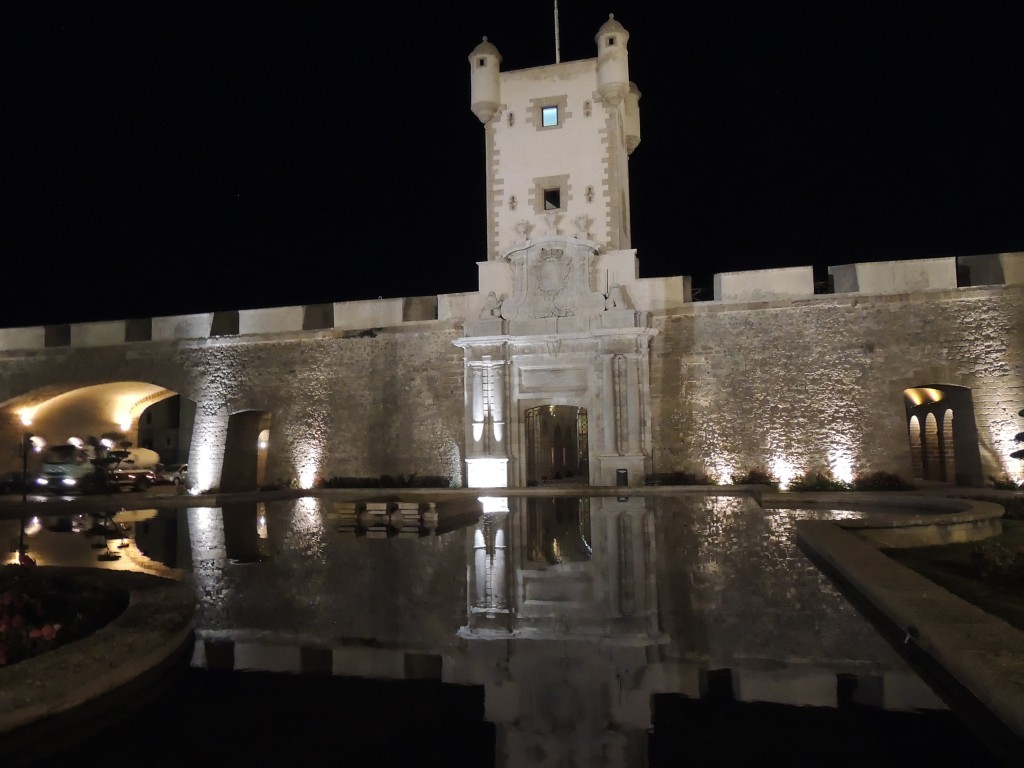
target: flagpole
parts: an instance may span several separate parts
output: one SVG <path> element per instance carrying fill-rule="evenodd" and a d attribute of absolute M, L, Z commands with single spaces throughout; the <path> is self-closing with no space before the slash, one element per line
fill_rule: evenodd
<path fill-rule="evenodd" d="M 555 64 L 560 63 L 559 31 L 558 14 L 558 7 L 557 0 L 554 0 L 554 25 L 555 47 Z"/>

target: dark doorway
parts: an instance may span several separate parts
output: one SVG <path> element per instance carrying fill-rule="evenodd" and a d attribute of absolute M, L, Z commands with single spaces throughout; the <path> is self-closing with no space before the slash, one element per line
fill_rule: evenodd
<path fill-rule="evenodd" d="M 531 486 L 569 480 L 586 484 L 589 480 L 588 430 L 586 409 L 578 406 L 562 405 L 544 405 L 528 409 L 525 413 L 526 443 L 526 485 Z"/>

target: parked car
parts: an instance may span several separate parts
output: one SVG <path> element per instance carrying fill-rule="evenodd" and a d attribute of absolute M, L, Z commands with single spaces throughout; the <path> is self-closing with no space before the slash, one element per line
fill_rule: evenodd
<path fill-rule="evenodd" d="M 163 484 L 184 485 L 187 481 L 187 475 L 188 467 L 187 463 L 177 463 L 166 465 L 156 472 L 156 482 Z"/>
<path fill-rule="evenodd" d="M 156 483 L 156 472 L 151 468 L 139 468 L 122 466 L 110 471 L 109 475 L 111 480 L 120 488 L 138 491 L 145 490 Z"/>
<path fill-rule="evenodd" d="M 22 493 L 25 487 L 21 471 L 8 471 L 0 474 L 0 493 L 4 494 L 13 493 Z M 30 479 L 30 488 L 31 486 L 31 477 Z"/>

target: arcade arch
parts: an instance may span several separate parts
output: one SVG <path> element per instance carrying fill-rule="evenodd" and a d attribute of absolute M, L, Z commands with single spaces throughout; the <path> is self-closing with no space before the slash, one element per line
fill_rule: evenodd
<path fill-rule="evenodd" d="M 971 391 L 968 387 L 935 384 L 908 388 L 903 393 L 907 422 L 912 471 L 915 479 L 960 485 L 981 485 L 981 460 Z"/>
<path fill-rule="evenodd" d="M 57 384 L 41 386 L 0 403 L 0 471 L 23 471 L 20 447 L 30 434 L 44 444 L 58 445 L 76 436 L 86 442 L 92 437 L 156 451 L 163 463 L 189 462 L 192 489 L 202 491 L 218 488 L 229 492 L 255 490 L 267 483 L 271 413 L 248 408 L 229 415 L 221 410 L 197 414 L 197 403 L 186 395 L 155 383 L 139 380 L 124 380 L 74 386 Z M 41 453 L 28 458 L 24 470 L 33 475 L 39 470 Z"/>
<path fill-rule="evenodd" d="M 153 416 L 166 410 L 175 393 L 159 385 L 141 381 L 117 381 L 76 387 L 47 386 L 35 389 L 0 404 L 0 439 L 13 447 L 19 445 L 26 433 L 36 435 L 48 444 L 61 444 L 73 437 L 84 439 L 92 437 L 130 443 L 135 446 L 152 448 L 163 455 L 158 446 L 152 443 L 152 431 L 148 436 L 144 426 L 153 423 Z M 7 469 L 16 459 L 13 451 L 0 451 L 0 459 Z"/>

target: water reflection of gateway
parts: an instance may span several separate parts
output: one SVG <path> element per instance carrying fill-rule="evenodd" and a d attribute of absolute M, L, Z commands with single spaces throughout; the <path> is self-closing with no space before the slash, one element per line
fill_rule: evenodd
<path fill-rule="evenodd" d="M 560 637 L 578 635 L 633 642 L 662 642 L 658 626 L 655 581 L 650 569 L 653 549 L 653 516 L 641 498 L 522 497 L 511 499 L 501 497 L 484 500 L 484 513 L 468 533 L 470 562 L 468 591 L 468 623 L 460 633 L 467 637 Z"/>

